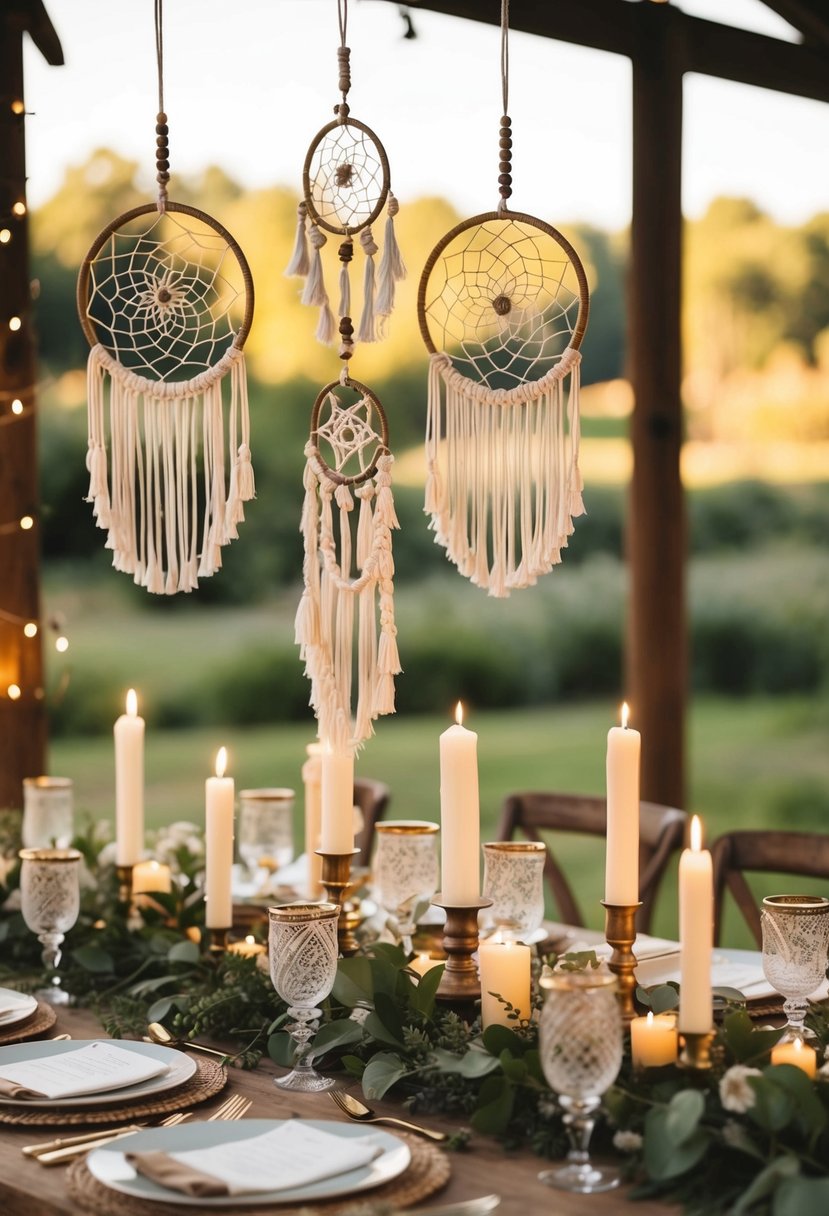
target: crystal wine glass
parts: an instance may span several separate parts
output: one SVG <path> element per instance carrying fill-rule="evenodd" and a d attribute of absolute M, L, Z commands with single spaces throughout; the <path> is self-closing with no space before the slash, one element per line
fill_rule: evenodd
<path fill-rule="evenodd" d="M 496 841 L 484 843 L 483 848 L 485 865 L 483 895 L 492 900 L 492 906 L 487 913 L 487 920 L 494 929 L 500 930 L 503 936 L 526 942 L 530 942 L 541 925 L 544 913 L 543 875 L 546 856 L 546 845 L 539 841 Z"/>
<path fill-rule="evenodd" d="M 808 997 L 818 989 L 825 978 L 829 943 L 829 898 L 803 895 L 785 895 L 764 898 L 761 912 L 763 969 L 766 979 L 784 998 L 784 1012 L 788 1020 L 784 1040 L 801 1039 L 815 1036 L 803 1025 L 808 1006 Z"/>
<path fill-rule="evenodd" d="M 28 928 L 37 935 L 42 947 L 42 960 L 45 968 L 52 973 L 49 986 L 35 994 L 53 1005 L 65 1005 L 69 1003 L 69 995 L 61 986 L 61 979 L 57 972 L 61 957 L 60 947 L 67 933 L 77 921 L 80 899 L 78 864 L 82 855 L 77 849 L 25 848 L 18 852 L 22 862 L 20 882 L 22 915 Z"/>
<path fill-rule="evenodd" d="M 23 846 L 28 848 L 51 847 L 65 848 L 70 845 L 73 833 L 73 787 L 71 778 L 44 776 L 23 778 L 24 809 L 21 833 Z"/>
<path fill-rule="evenodd" d="M 396 923 L 397 934 L 407 955 L 412 952 L 412 936 L 416 927 L 415 919 L 418 905 L 429 902 L 438 889 L 438 862 L 436 848 L 439 825 L 425 821 L 405 820 L 388 820 L 376 824 L 377 846 L 374 862 L 375 886 L 377 897 L 381 905 Z"/>
<path fill-rule="evenodd" d="M 239 795 L 240 812 L 238 825 L 239 855 L 251 876 L 260 868 L 275 870 L 289 863 L 293 856 L 293 812 L 295 793 L 293 789 L 285 788 L 243 789 Z"/>
<path fill-rule="evenodd" d="M 615 1168 L 595 1165 L 590 1159 L 588 1147 L 601 1097 L 616 1078 L 622 1062 L 622 1022 L 616 994 L 616 976 L 601 970 L 570 972 L 557 971 L 541 981 L 547 993 L 538 1031 L 542 1067 L 548 1083 L 558 1096 L 571 1145 L 566 1166 L 540 1172 L 539 1179 L 549 1185 L 572 1192 L 587 1193 L 609 1190 L 619 1185 L 620 1175 Z"/>
<path fill-rule="evenodd" d="M 269 908 L 269 955 L 271 979 L 277 993 L 289 1005 L 288 1014 L 296 1020 L 287 1028 L 297 1045 L 294 1068 L 290 1073 L 275 1080 L 276 1085 L 286 1089 L 306 1091 L 321 1091 L 333 1087 L 335 1080 L 319 1075 L 309 1060 L 310 1044 L 322 1012 L 317 1006 L 330 994 L 336 974 L 338 953 L 337 930 L 339 906 L 331 903 L 309 904 L 297 903 Z"/>

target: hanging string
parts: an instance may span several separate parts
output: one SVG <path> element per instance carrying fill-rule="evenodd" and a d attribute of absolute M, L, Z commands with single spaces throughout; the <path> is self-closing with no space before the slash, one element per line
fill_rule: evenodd
<path fill-rule="evenodd" d="M 348 115 L 349 109 L 346 98 L 351 86 L 350 65 L 350 48 L 346 45 L 348 16 L 348 0 L 338 0 L 338 19 L 340 38 L 340 44 L 337 53 L 339 72 L 339 86 L 342 96 L 342 103 L 335 108 L 340 120 L 344 122 Z"/>
<path fill-rule="evenodd" d="M 155 0 L 154 10 L 158 89 L 158 109 L 156 123 L 156 160 L 158 191 L 158 209 L 161 214 L 166 210 L 167 194 L 167 185 L 169 181 L 169 150 L 167 116 L 164 110 L 163 81 L 163 0 Z"/>
<path fill-rule="evenodd" d="M 503 114 L 507 115 L 508 109 L 509 75 L 509 47 L 508 43 L 509 27 L 509 0 L 502 0 L 501 7 L 501 69 Z"/>
<path fill-rule="evenodd" d="M 509 85 L 509 0 L 501 0 L 501 41 L 500 56 L 502 99 L 502 114 L 499 131 L 499 199 L 497 210 L 500 215 L 507 212 L 507 200 L 512 195 L 511 158 L 512 139 L 511 134 L 511 120 L 508 115 Z"/>

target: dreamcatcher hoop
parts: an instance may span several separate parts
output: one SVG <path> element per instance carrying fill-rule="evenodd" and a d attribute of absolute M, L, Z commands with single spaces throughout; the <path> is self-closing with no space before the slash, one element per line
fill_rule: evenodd
<path fill-rule="evenodd" d="M 372 128 L 351 116 L 346 105 L 346 117 L 337 118 L 322 128 L 317 134 L 309 147 L 303 167 L 303 192 L 305 204 L 313 222 L 334 235 L 350 236 L 373 224 L 382 212 L 390 192 L 390 171 L 388 159 L 384 146 Z M 379 193 L 366 218 L 357 225 L 333 224 L 317 206 L 314 197 L 316 179 L 311 176 L 314 158 L 329 135 L 344 128 L 359 131 L 369 140 L 376 152 L 382 175 Z"/>
<path fill-rule="evenodd" d="M 373 391 L 360 381 L 346 375 L 328 384 L 319 392 L 312 410 L 310 429 L 311 435 L 310 441 L 312 454 L 323 473 L 336 485 L 355 486 L 361 485 L 371 480 L 377 474 L 377 462 L 380 456 L 389 453 L 389 433 L 387 416 L 379 399 Z M 339 387 L 348 387 L 360 394 L 362 400 L 369 401 L 380 422 L 381 429 L 374 457 L 369 465 L 358 474 L 344 475 L 336 469 L 332 469 L 323 457 L 315 440 L 319 435 L 320 418 L 323 406 L 329 397 Z"/>

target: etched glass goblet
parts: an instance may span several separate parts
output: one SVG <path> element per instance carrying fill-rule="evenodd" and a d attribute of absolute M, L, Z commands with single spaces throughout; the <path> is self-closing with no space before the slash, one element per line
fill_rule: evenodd
<path fill-rule="evenodd" d="M 487 912 L 487 921 L 491 928 L 501 931 L 502 936 L 525 942 L 533 940 L 542 923 L 544 912 L 543 874 L 546 857 L 546 844 L 538 841 L 496 841 L 483 844 L 485 868 L 484 875 L 483 895 L 493 901 Z"/>
<path fill-rule="evenodd" d="M 438 889 L 438 861 L 436 847 L 439 825 L 426 821 L 402 820 L 389 820 L 376 824 L 377 844 L 374 862 L 374 884 L 378 901 L 395 923 L 397 935 L 407 956 L 412 952 L 412 936 L 415 931 L 418 906 L 429 902 Z"/>
<path fill-rule="evenodd" d="M 238 826 L 239 856 L 252 876 L 260 868 L 275 870 L 289 863 L 293 857 L 293 813 L 295 794 L 294 789 L 278 788 L 244 789 L 239 794 L 240 812 Z"/>
<path fill-rule="evenodd" d="M 296 1044 L 295 1064 L 292 1072 L 275 1080 L 277 1086 L 290 1090 L 321 1091 L 332 1087 L 336 1081 L 319 1074 L 310 1062 L 310 1047 L 322 1010 L 316 1006 L 330 994 L 336 975 L 338 953 L 337 930 L 339 906 L 331 903 L 311 904 L 298 903 L 269 908 L 269 958 L 271 979 L 276 992 L 289 1006 L 288 1013 L 295 1021 L 287 1028 Z"/>
<path fill-rule="evenodd" d="M 801 1039 L 815 1036 L 803 1025 L 808 1006 L 808 997 L 818 989 L 825 978 L 829 945 L 829 898 L 801 895 L 764 897 L 761 912 L 763 970 L 767 980 L 784 998 L 784 1012 L 788 1020 L 784 1040 Z"/>
<path fill-rule="evenodd" d="M 539 1179 L 549 1185 L 572 1192 L 587 1193 L 609 1190 L 619 1185 L 620 1175 L 615 1168 L 595 1165 L 590 1159 L 588 1149 L 602 1095 L 615 1080 L 622 1062 L 622 1020 L 616 994 L 616 977 L 606 971 L 591 970 L 582 972 L 556 972 L 541 981 L 546 994 L 539 1027 L 539 1040 L 541 1063 L 547 1081 L 558 1096 L 571 1145 L 565 1167 L 539 1172 Z"/>
<path fill-rule="evenodd" d="M 45 968 L 51 973 L 49 986 L 34 995 L 54 1005 L 67 1005 L 70 997 L 61 986 L 61 979 L 57 971 L 61 957 L 61 943 L 78 918 L 80 899 L 78 865 L 83 855 L 76 849 L 24 848 L 19 853 L 21 860 L 21 911 L 27 927 L 37 935 L 42 947 L 42 960 Z"/>
<path fill-rule="evenodd" d="M 73 787 L 71 778 L 44 776 L 23 778 L 24 809 L 21 833 L 23 846 L 29 848 L 52 847 L 65 848 L 70 845 L 73 833 Z"/>

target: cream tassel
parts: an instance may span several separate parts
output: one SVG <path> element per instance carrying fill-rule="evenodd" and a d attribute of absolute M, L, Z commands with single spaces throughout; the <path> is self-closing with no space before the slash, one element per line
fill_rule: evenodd
<path fill-rule="evenodd" d="M 395 294 L 395 283 L 405 278 L 407 273 L 395 235 L 394 219 L 399 210 L 399 202 L 390 191 L 389 196 L 383 246 L 383 252 L 380 263 L 377 282 L 378 286 L 375 313 L 379 318 L 384 319 L 390 316 L 393 310 Z"/>
<path fill-rule="evenodd" d="M 284 273 L 288 277 L 292 276 L 305 277 L 309 274 L 310 265 L 306 229 L 307 208 L 304 201 L 300 201 L 297 210 L 297 227 L 295 244 L 289 264 Z"/>
<path fill-rule="evenodd" d="M 362 229 L 360 236 L 360 242 L 366 257 L 366 264 L 364 278 L 364 305 L 359 327 L 355 341 L 368 343 L 376 341 L 374 298 L 374 255 L 378 252 L 378 247 L 374 241 L 370 227 Z"/>

